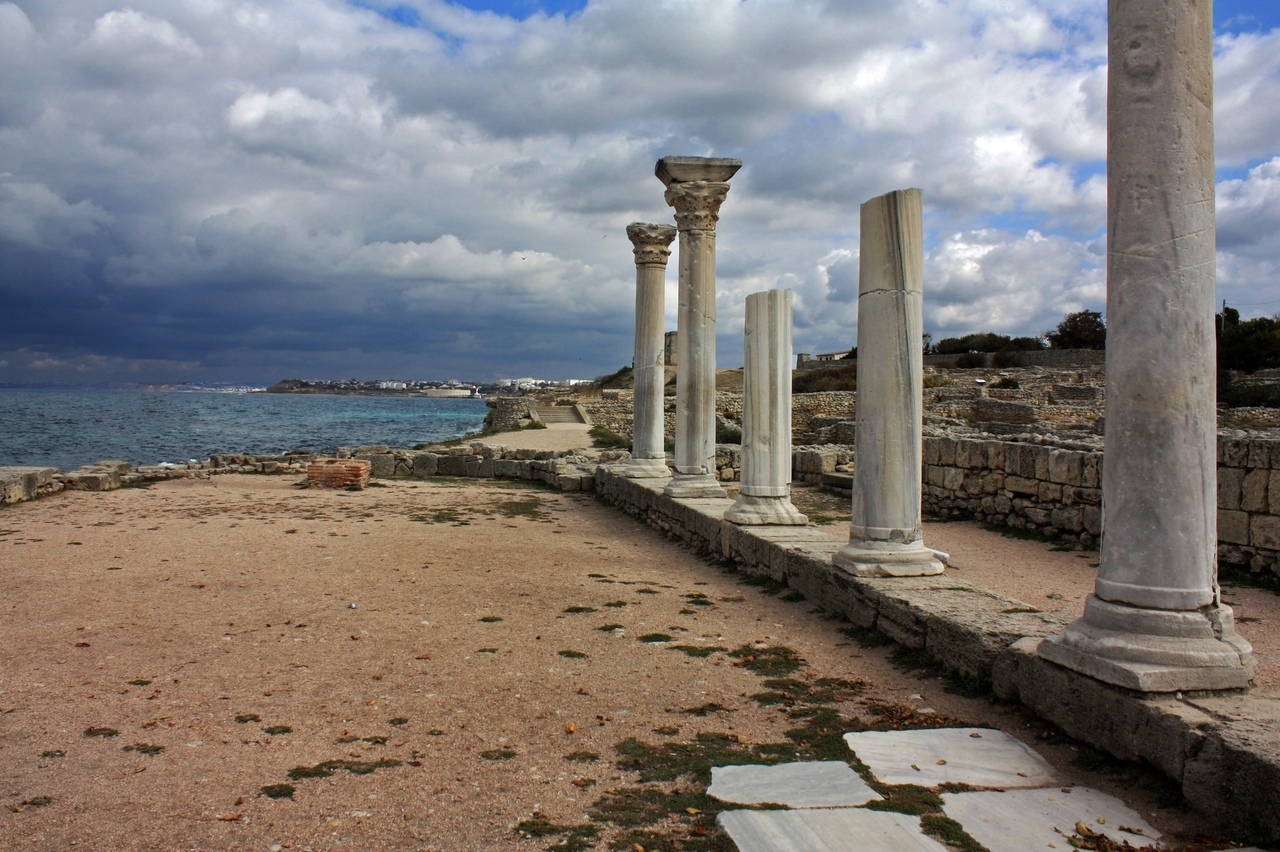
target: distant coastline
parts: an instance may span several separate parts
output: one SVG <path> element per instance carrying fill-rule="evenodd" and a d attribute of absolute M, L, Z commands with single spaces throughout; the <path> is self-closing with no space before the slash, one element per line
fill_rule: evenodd
<path fill-rule="evenodd" d="M 469 399 L 483 399 L 482 386 L 458 383 L 442 383 L 344 380 L 340 381 L 309 381 L 297 379 L 286 379 L 260 391 L 264 393 L 363 396 L 388 396 Z"/>

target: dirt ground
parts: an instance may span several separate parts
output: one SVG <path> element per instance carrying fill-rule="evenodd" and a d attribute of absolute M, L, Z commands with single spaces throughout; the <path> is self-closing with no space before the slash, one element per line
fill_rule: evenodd
<path fill-rule="evenodd" d="M 730 849 L 713 828 L 715 805 L 684 772 L 752 753 L 813 757 L 851 726 L 927 726 L 958 721 L 1007 729 L 1040 751 L 1070 784 L 1085 784 L 1117 795 L 1183 843 L 1207 830 L 1156 775 L 1099 756 L 1012 707 L 958 693 L 935 670 L 906 670 L 912 664 L 783 590 L 749 584 L 587 495 L 555 493 L 522 483 L 445 480 L 380 482 L 362 492 L 307 490 L 293 477 L 231 475 L 95 494 L 70 492 L 0 510 L 0 621 L 7 657 L 0 686 L 0 849 L 315 849 L 515 850 L 640 844 L 645 849 Z M 953 553 L 955 574 L 1043 607 L 1078 608 L 1091 584 L 1095 555 L 1065 552 L 958 523 L 930 525 L 925 541 Z M 1255 590 L 1230 590 L 1269 677 L 1270 646 L 1260 640 L 1276 608 L 1251 603 Z M 796 499 L 838 529 L 841 499 L 804 491 Z"/>

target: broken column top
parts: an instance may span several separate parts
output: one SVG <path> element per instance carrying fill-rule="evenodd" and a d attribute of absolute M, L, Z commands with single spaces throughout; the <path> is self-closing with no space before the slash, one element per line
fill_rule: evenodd
<path fill-rule="evenodd" d="M 733 158 L 715 158 L 680 156 L 669 156 L 658 160 L 655 169 L 656 176 L 666 185 L 674 183 L 697 181 L 708 181 L 721 182 L 728 181 L 742 166 L 742 160 Z"/>

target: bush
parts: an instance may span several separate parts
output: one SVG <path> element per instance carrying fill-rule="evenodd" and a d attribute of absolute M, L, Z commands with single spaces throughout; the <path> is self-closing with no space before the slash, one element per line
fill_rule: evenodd
<path fill-rule="evenodd" d="M 1242 385 L 1237 382 L 1232 374 L 1223 368 L 1218 371 L 1217 394 L 1217 402 L 1230 408 L 1251 407 L 1280 408 L 1280 386 L 1256 385 Z"/>
<path fill-rule="evenodd" d="M 1019 389 L 1020 386 L 1018 381 L 1011 377 L 1002 377 L 991 385 L 992 388 L 1003 389 Z"/>
<path fill-rule="evenodd" d="M 856 390 L 856 362 L 834 362 L 842 365 L 837 367 L 799 371 L 793 374 L 792 393 L 807 393 Z"/>
<path fill-rule="evenodd" d="M 595 425 L 590 428 L 588 433 L 592 440 L 593 447 L 600 449 L 628 449 L 631 443 L 627 438 L 601 425 Z"/>
<path fill-rule="evenodd" d="M 959 356 L 956 360 L 956 366 L 960 368 L 980 368 L 986 366 L 986 358 L 985 354 L 979 353 L 967 353 Z"/>
<path fill-rule="evenodd" d="M 600 389 L 629 389 L 633 386 L 632 367 L 625 366 L 611 374 L 598 377 L 594 380 L 593 385 Z"/>

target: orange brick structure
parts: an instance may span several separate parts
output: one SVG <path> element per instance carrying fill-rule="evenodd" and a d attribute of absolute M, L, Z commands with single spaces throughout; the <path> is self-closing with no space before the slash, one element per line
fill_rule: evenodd
<path fill-rule="evenodd" d="M 368 460 L 348 459 L 317 459 L 309 464 L 307 471 L 308 487 L 347 488 L 363 489 L 369 482 L 371 474 L 371 464 Z"/>

